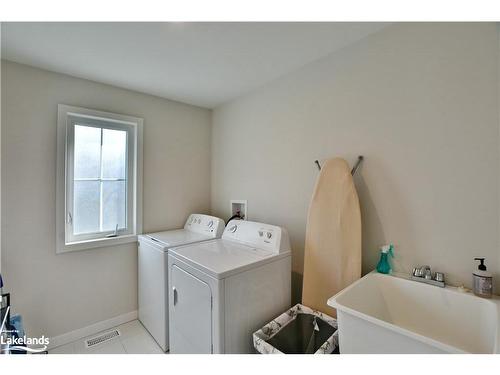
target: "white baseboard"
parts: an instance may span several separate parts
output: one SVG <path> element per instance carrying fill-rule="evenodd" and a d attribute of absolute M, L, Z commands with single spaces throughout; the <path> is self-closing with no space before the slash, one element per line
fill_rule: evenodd
<path fill-rule="evenodd" d="M 117 326 L 128 322 L 134 320 L 138 318 L 138 314 L 137 310 L 131 312 L 120 315 L 73 331 L 68 332 L 64 334 L 50 338 L 50 343 L 48 347 L 49 350 L 53 349 L 59 346 L 67 344 L 83 338 Z"/>

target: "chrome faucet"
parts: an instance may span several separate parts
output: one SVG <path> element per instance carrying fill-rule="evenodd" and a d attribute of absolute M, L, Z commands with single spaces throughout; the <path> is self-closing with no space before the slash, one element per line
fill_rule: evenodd
<path fill-rule="evenodd" d="M 440 272 L 435 272 L 433 276 L 430 266 L 426 265 L 414 268 L 410 277 L 412 280 L 429 284 L 441 287 L 445 287 L 444 273 Z"/>

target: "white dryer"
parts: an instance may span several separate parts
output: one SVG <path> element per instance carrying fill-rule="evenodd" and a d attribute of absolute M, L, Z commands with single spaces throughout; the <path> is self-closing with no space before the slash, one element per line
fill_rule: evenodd
<path fill-rule="evenodd" d="M 224 229 L 224 221 L 216 217 L 199 214 L 191 214 L 185 224 L 184 228 L 180 229 L 142 235 L 138 236 L 139 245 L 138 256 L 138 318 L 164 351 L 169 350 L 168 339 L 168 278 L 167 274 L 168 266 L 168 253 L 169 249 L 176 246 L 200 242 L 220 238 Z"/>
<path fill-rule="evenodd" d="M 170 353 L 253 353 L 252 333 L 290 307 L 291 301 L 291 255 L 289 239 L 286 230 L 277 226 L 247 221 L 233 220 L 226 227 L 221 239 L 178 247 L 170 250 L 168 256 L 170 346 Z"/>

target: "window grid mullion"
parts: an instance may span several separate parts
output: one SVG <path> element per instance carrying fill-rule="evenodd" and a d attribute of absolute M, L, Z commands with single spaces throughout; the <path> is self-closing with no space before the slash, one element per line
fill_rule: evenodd
<path fill-rule="evenodd" d="M 102 181 L 114 181 L 112 182 L 119 181 L 127 181 L 127 179 L 125 178 L 101 178 L 97 177 L 99 178 L 74 178 L 74 181 L 97 181 L 95 182 Z"/>
<path fill-rule="evenodd" d="M 99 227 L 101 232 L 103 232 L 103 210 L 104 206 L 103 201 L 103 154 L 102 150 L 103 144 L 103 128 L 101 128 L 100 147 L 100 180 L 99 184 L 100 186 L 100 196 L 99 200 L 100 208 Z"/>

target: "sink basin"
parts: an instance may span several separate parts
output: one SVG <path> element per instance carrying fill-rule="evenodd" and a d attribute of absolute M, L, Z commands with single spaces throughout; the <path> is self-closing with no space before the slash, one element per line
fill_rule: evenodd
<path fill-rule="evenodd" d="M 476 353 L 500 353 L 500 298 L 484 299 L 469 293 L 460 292 L 454 287 L 441 288 L 409 280 L 406 278 L 372 272 L 329 299 L 327 304 L 336 309 L 339 329 L 339 347 L 341 353 Z"/>

